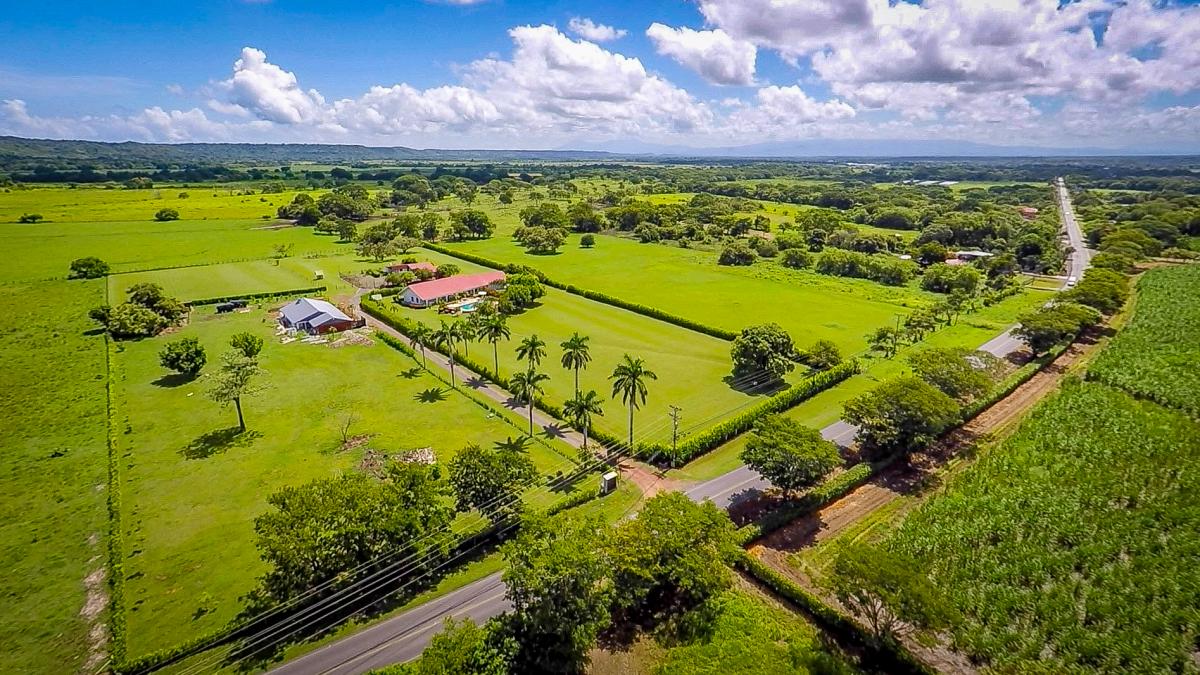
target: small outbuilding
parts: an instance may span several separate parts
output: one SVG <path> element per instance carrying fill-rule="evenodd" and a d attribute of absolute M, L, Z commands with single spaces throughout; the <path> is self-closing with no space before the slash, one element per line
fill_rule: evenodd
<path fill-rule="evenodd" d="M 279 322 L 285 328 L 301 331 L 314 335 L 343 331 L 355 327 L 355 321 L 332 304 L 321 299 L 302 298 L 285 305 L 281 310 Z"/>
<path fill-rule="evenodd" d="M 422 270 L 432 275 L 437 273 L 437 268 L 432 262 L 422 261 L 424 262 L 401 263 L 390 265 L 385 268 L 388 273 L 394 273 L 411 272 L 415 273 Z"/>

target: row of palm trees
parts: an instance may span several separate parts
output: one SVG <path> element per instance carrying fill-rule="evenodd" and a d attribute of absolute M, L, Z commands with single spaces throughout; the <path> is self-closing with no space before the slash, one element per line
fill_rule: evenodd
<path fill-rule="evenodd" d="M 442 321 L 437 329 L 417 321 L 409 330 L 410 344 L 421 353 L 423 366 L 427 368 L 426 347 L 441 347 L 448 358 L 452 386 L 456 386 L 455 373 L 456 355 L 459 344 L 465 347 L 472 340 L 491 343 L 493 350 L 494 372 L 499 378 L 498 343 L 512 339 L 506 315 L 497 313 L 474 315 L 470 321 Z M 586 369 L 591 361 L 589 338 L 576 332 L 561 344 L 561 367 L 574 372 L 574 396 L 563 404 L 563 413 L 583 434 L 583 450 L 587 449 L 592 417 L 603 415 L 601 396 L 594 390 L 581 392 L 579 380 L 581 371 Z M 529 412 L 529 435 L 534 435 L 533 410 L 535 401 L 545 394 L 544 384 L 551 377 L 538 369 L 546 355 L 547 343 L 535 334 L 521 340 L 516 350 L 517 359 L 525 363 L 526 369 L 509 378 L 508 385 L 514 395 L 524 402 Z M 628 408 L 629 447 L 633 448 L 634 412 L 647 401 L 649 380 L 657 380 L 657 375 L 647 367 L 642 359 L 625 354 L 608 379 L 612 382 L 612 398 L 620 397 L 623 405 Z"/>

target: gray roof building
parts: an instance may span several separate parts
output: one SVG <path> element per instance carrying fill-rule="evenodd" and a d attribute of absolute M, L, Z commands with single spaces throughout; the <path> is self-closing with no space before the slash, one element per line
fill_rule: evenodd
<path fill-rule="evenodd" d="M 286 327 L 293 327 L 304 330 L 320 331 L 321 327 L 352 322 L 352 319 L 332 304 L 323 300 L 306 298 L 302 298 L 285 305 L 281 310 L 281 322 Z"/>

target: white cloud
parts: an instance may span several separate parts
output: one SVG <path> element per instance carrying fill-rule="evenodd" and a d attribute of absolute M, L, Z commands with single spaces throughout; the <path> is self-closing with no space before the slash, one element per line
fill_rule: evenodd
<path fill-rule="evenodd" d="M 698 31 L 685 27 L 676 29 L 659 23 L 654 23 L 646 30 L 646 35 L 655 43 L 656 51 L 695 71 L 711 83 L 722 85 L 751 85 L 754 81 L 757 49 L 752 43 L 734 40 L 722 29 Z"/>
<path fill-rule="evenodd" d="M 232 77 L 221 84 L 228 91 L 229 103 L 240 106 L 260 119 L 283 124 L 311 123 L 320 119 L 325 111 L 325 99 L 315 90 L 302 90 L 294 74 L 268 62 L 263 51 L 246 46 L 235 63 Z"/>
<path fill-rule="evenodd" d="M 568 29 L 573 33 L 587 40 L 595 42 L 605 42 L 619 39 L 627 35 L 627 30 L 615 28 L 607 25 L 594 23 L 590 18 L 573 17 L 568 24 Z"/>
<path fill-rule="evenodd" d="M 818 101 L 812 98 L 798 86 L 769 86 L 757 90 L 754 105 L 737 110 L 729 115 L 730 127 L 745 137 L 764 136 L 775 138 L 799 135 L 796 127 L 822 122 L 828 122 L 853 118 L 856 114 L 854 108 L 844 102 L 836 100 Z"/>

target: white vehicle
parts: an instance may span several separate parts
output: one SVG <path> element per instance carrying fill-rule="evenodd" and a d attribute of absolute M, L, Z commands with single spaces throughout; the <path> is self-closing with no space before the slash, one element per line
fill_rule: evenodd
<path fill-rule="evenodd" d="M 1076 286 L 1077 280 L 1076 276 L 1070 276 L 1067 278 L 1066 287 L 1068 288 L 1072 288 Z"/>

